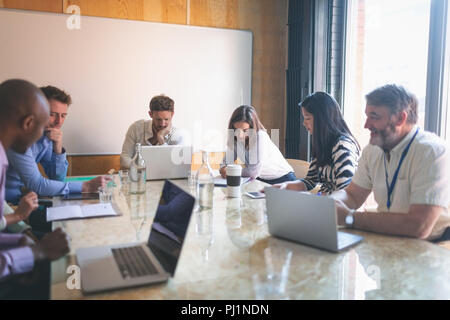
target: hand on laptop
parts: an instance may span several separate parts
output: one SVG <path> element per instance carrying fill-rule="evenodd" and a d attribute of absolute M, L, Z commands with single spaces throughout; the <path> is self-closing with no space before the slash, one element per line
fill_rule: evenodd
<path fill-rule="evenodd" d="M 51 261 L 58 259 L 63 256 L 69 252 L 69 243 L 67 235 L 59 228 L 54 231 L 45 235 L 37 244 L 31 247 L 36 260 L 38 261 L 47 259 Z"/>
<path fill-rule="evenodd" d="M 305 191 L 303 183 L 299 183 L 299 181 L 293 181 L 291 182 L 287 182 L 273 185 L 272 187 L 282 189 L 292 190 L 297 191 Z"/>
<path fill-rule="evenodd" d="M 107 176 L 99 176 L 89 181 L 84 182 L 82 185 L 82 193 L 94 193 L 98 192 L 98 188 L 100 187 L 104 187 L 108 182 L 112 180 L 111 177 Z"/>

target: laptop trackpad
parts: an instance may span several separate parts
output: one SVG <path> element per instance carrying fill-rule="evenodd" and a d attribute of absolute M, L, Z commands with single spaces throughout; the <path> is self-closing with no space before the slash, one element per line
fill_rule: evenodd
<path fill-rule="evenodd" d="M 338 249 L 339 251 L 349 247 L 355 245 L 363 240 L 362 236 L 352 234 L 344 232 L 338 232 Z"/>
<path fill-rule="evenodd" d="M 115 262 L 110 247 L 96 247 L 94 248 L 86 248 L 78 250 L 77 255 L 79 265 L 82 271 L 81 274 L 81 281 L 83 290 L 89 292 L 91 288 L 100 289 L 107 289 L 121 283 L 123 280 L 119 270 Z"/>

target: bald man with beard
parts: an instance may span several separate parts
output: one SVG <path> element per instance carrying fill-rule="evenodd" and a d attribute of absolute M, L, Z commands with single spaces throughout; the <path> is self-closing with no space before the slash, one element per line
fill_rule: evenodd
<path fill-rule="evenodd" d="M 5 196 L 5 174 L 8 167 L 8 161 L 6 155 L 6 150 L 10 149 L 22 154 L 38 139 L 42 136 L 44 128 L 49 119 L 49 107 L 46 98 L 38 88 L 29 82 L 22 80 L 9 80 L 0 84 L 0 217 L 3 221 L 2 213 Z M 58 259 L 69 251 L 68 241 L 66 235 L 60 228 L 46 235 L 37 243 L 22 234 L 10 234 L 0 233 L 0 281 L 2 281 L 2 289 L 11 288 L 9 280 L 14 280 L 18 275 L 28 273 L 33 270 L 37 262 L 41 262 Z M 35 204 L 30 204 L 31 210 L 37 206 L 37 198 L 32 194 L 31 201 Z M 13 293 L 17 288 L 13 287 Z M 6 295 L 4 291 L 0 293 Z"/>

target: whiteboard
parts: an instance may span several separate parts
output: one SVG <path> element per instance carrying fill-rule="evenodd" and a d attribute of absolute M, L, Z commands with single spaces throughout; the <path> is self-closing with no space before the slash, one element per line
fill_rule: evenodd
<path fill-rule="evenodd" d="M 69 155 L 120 154 L 127 129 L 135 120 L 148 119 L 149 103 L 154 95 L 165 94 L 175 100 L 174 126 L 185 131 L 195 149 L 207 149 L 211 151 L 224 151 L 226 144 L 226 129 L 231 114 L 236 107 L 243 104 L 251 104 L 252 32 L 246 31 L 178 25 L 82 16 L 80 29 L 70 30 L 66 24 L 71 15 L 4 9 L 0 9 L 0 81 L 12 78 L 20 78 L 28 80 L 39 86 L 53 85 L 67 91 L 72 97 L 73 103 L 69 108 L 69 113 L 63 127 L 64 145 Z"/>

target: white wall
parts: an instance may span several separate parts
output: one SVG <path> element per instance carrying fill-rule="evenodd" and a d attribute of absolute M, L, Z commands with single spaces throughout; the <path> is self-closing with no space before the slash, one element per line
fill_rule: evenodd
<path fill-rule="evenodd" d="M 21 78 L 29 80 L 39 86 L 50 84 L 62 88 L 71 94 L 74 103 L 69 109 L 69 115 L 64 125 L 64 144 L 69 154 L 120 154 L 125 134 L 130 124 L 136 120 L 148 117 L 148 104 L 153 96 L 163 93 L 175 99 L 175 110 L 174 125 L 187 130 L 196 149 L 203 148 L 218 151 L 225 151 L 226 127 L 232 111 L 241 104 L 251 104 L 252 34 L 248 31 L 229 30 L 82 16 L 80 30 L 69 30 L 66 25 L 69 15 L 0 9 L 0 82 L 12 78 Z"/>

